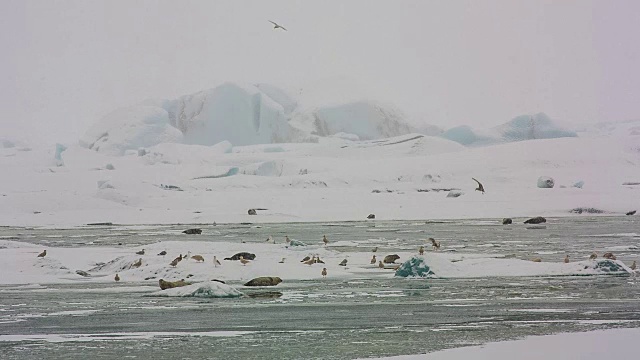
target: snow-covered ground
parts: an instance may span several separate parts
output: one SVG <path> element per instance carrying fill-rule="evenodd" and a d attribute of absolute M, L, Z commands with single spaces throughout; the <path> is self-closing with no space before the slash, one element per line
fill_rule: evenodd
<path fill-rule="evenodd" d="M 542 359 L 559 360 L 598 360 L 606 358 L 632 358 L 637 357 L 638 351 L 635 345 L 635 341 L 640 335 L 640 329 L 613 329 L 579 333 L 568 333 L 552 335 L 528 337 L 522 340 L 491 343 L 480 346 L 466 347 L 446 350 L 428 354 L 379 358 L 390 360 L 455 360 L 459 359 L 498 360 L 507 359 L 538 360 Z"/>
<path fill-rule="evenodd" d="M 41 246 L 10 240 L 0 240 L 0 284 L 38 284 L 87 282 L 114 283 L 114 275 L 118 274 L 120 283 L 139 283 L 150 279 L 155 287 L 159 279 L 170 281 L 183 279 L 195 283 L 208 282 L 213 279 L 243 283 L 260 276 L 276 276 L 285 281 L 321 279 L 321 271 L 326 268 L 330 279 L 376 278 L 381 277 L 391 278 L 395 276 L 394 267 L 415 257 L 428 266 L 435 277 L 446 278 L 465 278 L 627 274 L 635 273 L 621 261 L 611 261 L 603 259 L 574 261 L 569 263 L 547 262 L 533 262 L 528 259 L 518 259 L 504 258 L 500 255 L 465 252 L 429 252 L 418 256 L 415 251 L 394 251 L 399 257 L 395 264 L 386 264 L 384 269 L 379 268 L 378 263 L 387 254 L 381 254 L 375 263 L 371 264 L 371 251 L 339 251 L 348 241 L 337 242 L 328 247 L 323 245 L 287 246 L 282 238 L 276 243 L 255 243 L 192 241 L 183 240 L 158 242 L 141 247 L 48 247 L 46 257 L 36 257 L 42 250 Z M 246 264 L 224 259 L 240 252 L 249 252 L 256 255 L 256 259 Z M 307 256 L 318 256 L 323 263 L 304 264 L 300 261 Z M 175 266 L 169 264 L 178 256 L 186 257 Z M 221 290 L 223 294 L 234 294 L 226 289 L 208 289 L 214 291 Z M 204 261 L 193 259 L 194 254 L 202 256 Z M 78 274 L 78 270 L 86 272 L 87 277 Z M 347 266 L 338 265 L 347 258 Z M 188 289 L 189 294 L 199 288 Z M 214 263 L 214 256 L 221 264 Z M 159 255 L 164 250 L 167 255 Z"/>
<path fill-rule="evenodd" d="M 40 144 L 26 134 L 21 139 L 0 138 L 0 225 L 71 226 L 94 222 L 109 222 L 125 224 L 158 223 L 298 222 L 348 220 L 364 220 L 370 213 L 381 219 L 490 218 L 569 215 L 573 208 L 590 208 L 611 214 L 622 214 L 640 207 L 640 122 L 605 123 L 576 130 L 543 114 L 524 115 L 485 131 L 426 131 L 435 137 L 417 133 L 398 108 L 370 99 L 327 100 L 309 93 L 295 98 L 272 85 L 226 83 L 211 89 L 172 100 L 151 100 L 115 111 L 92 125 L 76 144 Z M 556 186 L 552 189 L 537 188 L 537 178 L 552 177 Z M 473 177 L 482 182 L 487 193 L 476 192 Z M 251 208 L 259 209 L 256 216 L 247 215 Z"/>
<path fill-rule="evenodd" d="M 490 218 L 541 216 L 570 216 L 573 208 L 594 208 L 609 214 L 622 214 L 640 207 L 640 142 L 637 136 L 623 136 L 586 134 L 581 137 L 524 141 L 481 147 L 468 147 L 437 137 L 410 134 L 381 140 L 355 141 L 332 137 L 321 137 L 318 143 L 292 143 L 238 146 L 223 142 L 212 147 L 171 143 L 160 144 L 121 156 L 112 156 L 71 144 L 61 154 L 63 166 L 56 166 L 55 147 L 39 148 L 38 144 L 0 148 L 0 168 L 2 172 L 0 191 L 0 225 L 70 226 L 96 222 L 109 222 L 125 224 L 156 223 L 298 222 L 319 221 L 364 220 L 370 213 L 383 220 L 402 219 Z M 537 179 L 542 176 L 552 177 L 555 181 L 554 189 L 537 188 Z M 483 183 L 486 193 L 476 192 L 472 176 Z M 457 198 L 446 197 L 450 189 L 459 189 L 463 194 Z M 254 217 L 247 214 L 250 208 L 263 208 Z M 572 186 L 581 181 L 585 182 L 582 188 Z"/>

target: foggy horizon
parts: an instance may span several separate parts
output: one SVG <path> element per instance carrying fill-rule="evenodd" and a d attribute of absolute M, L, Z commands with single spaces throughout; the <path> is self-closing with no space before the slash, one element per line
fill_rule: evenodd
<path fill-rule="evenodd" d="M 552 118 L 580 125 L 604 121 L 620 121 L 640 118 L 640 71 L 636 70 L 640 54 L 640 46 L 633 37 L 640 29 L 640 3 L 629 1 L 497 1 L 487 2 L 465 1 L 338 2 L 258 1 L 237 2 L 170 1 L 102 2 L 64 1 L 4 1 L 0 2 L 0 44 L 7 55 L 0 60 L 3 106 L 2 135 L 29 134 L 53 141 L 74 141 L 101 117 L 115 110 L 151 98 L 171 99 L 213 87 L 229 80 L 245 83 L 268 83 L 282 87 L 297 98 L 296 89 L 314 91 L 314 83 L 325 89 L 335 82 L 350 96 L 392 103 L 404 112 L 412 125 L 432 124 L 445 128 L 466 124 L 478 128 L 498 125 L 522 114 L 544 112 Z M 274 30 L 268 19 L 284 25 L 289 31 Z"/>

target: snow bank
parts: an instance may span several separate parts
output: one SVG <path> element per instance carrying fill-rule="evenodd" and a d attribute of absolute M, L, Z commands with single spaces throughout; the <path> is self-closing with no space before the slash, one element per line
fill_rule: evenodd
<path fill-rule="evenodd" d="M 187 286 L 174 288 L 163 290 L 149 294 L 149 296 L 174 297 L 187 297 L 210 298 L 234 298 L 243 296 L 243 293 L 228 285 L 215 281 L 208 281 L 210 282 L 192 284 Z"/>
<path fill-rule="evenodd" d="M 627 275 L 635 273 L 622 262 L 607 259 L 591 260 L 563 263 L 533 262 L 529 260 L 497 258 L 482 256 L 475 254 L 427 254 L 423 256 L 415 256 L 403 264 L 396 276 L 406 277 L 431 275 L 443 278 L 505 277 L 518 276 L 571 276 L 594 275 Z"/>

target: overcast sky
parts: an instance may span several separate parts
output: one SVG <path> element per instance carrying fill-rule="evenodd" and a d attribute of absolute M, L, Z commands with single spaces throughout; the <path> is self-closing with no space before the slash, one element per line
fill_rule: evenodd
<path fill-rule="evenodd" d="M 214 1 L 133 1 L 50 1 L 0 0 L 0 136 L 34 131 L 57 141 L 73 141 L 100 117 L 117 108 L 152 98 L 172 98 L 216 86 L 225 81 L 266 82 L 292 89 L 305 89 L 315 83 L 355 83 L 369 96 L 398 105 L 414 124 L 429 123 L 446 127 L 467 124 L 478 127 L 497 125 L 523 113 L 545 112 L 553 118 L 579 123 L 640 118 L 640 0 L 462 1 L 369 1 Z M 273 30 L 268 18 L 284 25 L 288 32 Z"/>

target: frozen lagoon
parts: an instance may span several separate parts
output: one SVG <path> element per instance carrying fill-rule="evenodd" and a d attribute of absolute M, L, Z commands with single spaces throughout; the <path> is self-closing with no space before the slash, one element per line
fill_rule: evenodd
<path fill-rule="evenodd" d="M 229 279 L 228 283 L 251 296 L 233 299 L 160 298 L 146 296 L 157 290 L 157 279 L 116 283 L 84 278 L 27 285 L 8 284 L 0 287 L 0 348 L 5 359 L 114 357 L 157 358 L 199 358 L 348 359 L 425 353 L 443 349 L 536 335 L 626 327 L 640 327 L 639 289 L 635 276 L 490 276 L 423 279 L 397 279 L 388 272 L 373 272 L 363 266 L 363 271 L 354 271 L 347 276 L 310 279 L 293 277 L 274 288 L 244 288 L 240 279 Z M 354 260 L 360 257 L 367 263 L 374 245 L 379 247 L 378 254 L 415 252 L 428 236 L 442 241 L 443 256 L 468 256 L 499 260 L 541 257 L 544 263 L 559 263 L 568 253 L 573 261 L 582 261 L 593 252 L 613 251 L 627 265 L 640 257 L 637 217 L 575 217 L 552 219 L 544 226 L 529 227 L 520 223 L 504 228 L 498 220 L 455 220 L 433 223 L 421 221 L 275 224 L 198 226 L 204 230 L 201 236 L 185 236 L 179 232 L 193 225 L 85 227 L 62 229 L 4 227 L 0 229 L 1 238 L 15 243 L 36 244 L 39 252 L 43 246 L 50 250 L 84 248 L 88 254 L 119 246 L 132 251 L 167 241 L 201 242 L 214 247 L 231 242 L 260 248 L 269 234 L 280 243 L 285 234 L 307 243 L 310 247 Z M 324 233 L 332 240 L 327 250 L 318 245 Z M 0 261 L 8 263 L 6 249 L 0 249 Z"/>

